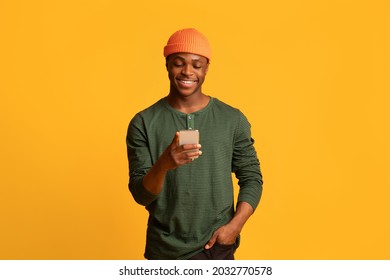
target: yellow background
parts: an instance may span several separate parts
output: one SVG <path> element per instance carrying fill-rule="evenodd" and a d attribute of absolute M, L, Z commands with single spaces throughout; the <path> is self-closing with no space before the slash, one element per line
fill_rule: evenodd
<path fill-rule="evenodd" d="M 122 1 L 106 0 L 36 1 L 0 0 L 0 259 L 143 259 L 147 213 L 143 207 L 136 204 L 127 189 L 128 174 L 125 141 L 127 126 L 134 114 L 167 94 L 169 87 L 162 50 L 169 36 L 179 28 L 195 27 L 208 36 L 213 46 L 214 56 L 204 88 L 205 92 L 241 109 L 251 121 L 264 176 L 264 193 L 259 207 L 242 232 L 242 244 L 236 255 L 237 259 L 390 259 L 390 174 L 390 109 L 390 77 L 389 2 L 384 0 L 351 1 L 288 1 L 284 0 L 268 1 Z"/>

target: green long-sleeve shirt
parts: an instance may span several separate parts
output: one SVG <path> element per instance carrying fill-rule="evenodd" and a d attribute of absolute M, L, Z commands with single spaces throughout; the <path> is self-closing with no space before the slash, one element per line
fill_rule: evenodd
<path fill-rule="evenodd" d="M 259 202 L 262 191 L 262 176 L 256 152 L 253 145 L 254 141 L 251 137 L 250 125 L 245 116 L 238 110 L 222 102 L 215 98 L 211 98 L 209 104 L 201 110 L 190 114 L 186 114 L 173 109 L 164 98 L 150 107 L 135 115 L 129 125 L 127 137 L 127 144 L 130 174 L 129 188 L 135 200 L 149 211 L 145 257 L 149 259 L 186 259 L 201 251 L 215 230 L 230 221 L 234 214 L 234 193 L 231 173 L 235 172 L 240 188 L 237 202 L 245 201 L 255 209 Z M 142 183 L 143 177 L 171 143 L 176 132 L 185 129 L 199 129 L 202 155 L 193 162 L 168 171 L 161 193 L 157 195 L 153 195 L 145 189 Z"/>

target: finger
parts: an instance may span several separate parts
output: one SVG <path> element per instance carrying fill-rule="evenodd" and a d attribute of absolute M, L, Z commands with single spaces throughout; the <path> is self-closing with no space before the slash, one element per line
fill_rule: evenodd
<path fill-rule="evenodd" d="M 207 250 L 213 247 L 217 239 L 217 235 L 215 234 L 213 234 L 213 235 L 206 245 L 205 244 L 205 249 Z"/>
<path fill-rule="evenodd" d="M 198 150 L 200 151 L 195 151 L 187 152 L 186 154 L 188 158 L 198 158 L 201 154 L 202 156 L 202 151 Z"/>
<path fill-rule="evenodd" d="M 199 150 L 201 148 L 201 144 L 184 144 L 183 146 L 182 144 L 183 150 Z"/>

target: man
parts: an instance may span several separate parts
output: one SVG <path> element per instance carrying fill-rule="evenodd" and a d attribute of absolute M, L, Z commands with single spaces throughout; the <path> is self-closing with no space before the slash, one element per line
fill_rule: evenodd
<path fill-rule="evenodd" d="M 258 205 L 262 191 L 262 176 L 251 136 L 250 125 L 244 115 L 238 110 L 202 92 L 202 86 L 208 70 L 211 57 L 211 49 L 207 38 L 197 30 L 191 28 L 177 31 L 169 39 L 164 51 L 170 84 L 169 94 L 148 108 L 135 115 L 129 126 L 127 136 L 127 145 L 130 174 L 129 188 L 136 202 L 145 206 L 149 213 L 145 254 L 146 259 L 234 259 L 234 254 L 239 242 L 239 235 L 245 223 Z M 179 145 L 179 130 L 199 130 L 201 144 L 189 144 Z M 231 173 L 236 175 L 240 187 L 236 209 L 234 209 L 234 194 Z"/>

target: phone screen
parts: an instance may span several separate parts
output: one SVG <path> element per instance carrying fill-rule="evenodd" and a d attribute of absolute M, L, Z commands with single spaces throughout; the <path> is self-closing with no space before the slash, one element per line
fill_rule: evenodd
<path fill-rule="evenodd" d="M 179 145 L 188 144 L 199 144 L 199 131 L 197 130 L 182 130 L 180 131 L 179 132 Z"/>

